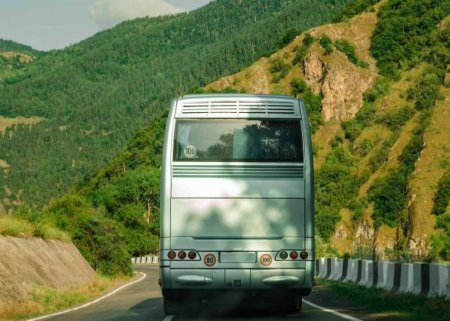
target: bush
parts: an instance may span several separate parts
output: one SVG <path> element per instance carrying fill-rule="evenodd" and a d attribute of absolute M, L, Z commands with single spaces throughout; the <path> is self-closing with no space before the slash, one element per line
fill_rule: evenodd
<path fill-rule="evenodd" d="M 355 47 L 346 40 L 344 39 L 340 39 L 342 40 L 336 40 L 334 44 L 337 50 L 341 51 L 345 54 L 349 61 L 356 65 L 361 67 L 366 68 L 369 66 L 366 62 L 362 61 L 357 57 Z"/>
<path fill-rule="evenodd" d="M 389 112 L 382 116 L 378 117 L 377 122 L 383 124 L 391 130 L 396 131 L 400 129 L 415 113 L 415 111 L 411 108 L 407 106 L 403 106 L 405 107 L 398 108 Z"/>
<path fill-rule="evenodd" d="M 431 239 L 431 248 L 429 254 L 429 260 L 435 262 L 441 260 L 446 261 L 446 262 L 450 261 L 450 211 L 437 218 L 436 227 L 437 228 L 442 230 L 440 234 L 433 235 Z"/>
<path fill-rule="evenodd" d="M 355 118 L 350 119 L 350 120 L 342 122 L 342 124 L 341 125 L 345 133 L 345 137 L 351 141 L 352 142 L 360 135 L 364 128 L 364 127 L 361 123 L 357 122 L 359 121 Z"/>
<path fill-rule="evenodd" d="M 389 90 L 389 82 L 386 78 L 382 77 L 378 77 L 372 87 L 365 92 L 364 95 L 364 100 L 368 101 L 369 102 L 375 102 L 378 97 L 381 97 L 385 95 Z"/>
<path fill-rule="evenodd" d="M 439 215 L 443 214 L 446 210 L 448 206 L 450 198 L 450 170 L 447 170 L 439 180 L 436 193 L 434 197 L 434 206 L 432 210 L 432 213 Z"/>
<path fill-rule="evenodd" d="M 325 34 L 323 34 L 319 41 L 320 45 L 322 46 L 325 51 L 325 52 L 327 55 L 332 53 L 333 52 L 332 43 L 331 39 Z"/>
<path fill-rule="evenodd" d="M 131 274 L 131 270 L 130 257 L 124 237 L 123 230 L 119 224 L 113 220 L 106 218 L 105 211 L 99 208 L 95 208 L 88 203 L 81 197 L 76 195 L 68 194 L 63 197 L 52 202 L 42 215 L 59 228 L 67 232 L 71 237 L 75 245 L 94 269 L 105 275 Z"/>
<path fill-rule="evenodd" d="M 403 209 L 405 205 L 408 189 L 408 178 L 403 171 L 398 170 L 394 170 L 383 180 L 376 181 L 369 190 L 369 200 L 374 202 L 374 211 L 372 215 L 376 229 L 384 223 L 390 227 L 395 227 L 399 225 Z"/>
<path fill-rule="evenodd" d="M 277 48 L 282 48 L 288 44 L 293 40 L 296 39 L 294 38 L 302 32 L 295 28 L 291 28 L 286 31 L 286 32 L 277 42 Z"/>

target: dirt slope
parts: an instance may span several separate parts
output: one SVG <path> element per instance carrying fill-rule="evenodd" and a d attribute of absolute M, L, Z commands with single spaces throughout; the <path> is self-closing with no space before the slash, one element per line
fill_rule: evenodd
<path fill-rule="evenodd" d="M 5 306 L 27 296 L 27 289 L 34 284 L 40 284 L 55 288 L 67 288 L 88 283 L 95 275 L 94 271 L 72 243 L 55 240 L 46 241 L 38 238 L 27 239 L 23 238 L 6 237 L 0 236 L 0 310 Z"/>

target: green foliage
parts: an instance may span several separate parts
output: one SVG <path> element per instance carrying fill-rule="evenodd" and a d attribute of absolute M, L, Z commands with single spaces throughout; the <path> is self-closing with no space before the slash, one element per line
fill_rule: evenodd
<path fill-rule="evenodd" d="M 306 81 L 296 78 L 295 78 L 290 82 L 291 88 L 291 94 L 296 97 L 303 98 L 305 101 L 310 129 L 311 134 L 314 134 L 317 130 L 323 123 L 322 112 L 322 97 L 320 96 L 314 95 L 311 89 L 305 82 Z"/>
<path fill-rule="evenodd" d="M 398 79 L 400 70 L 404 67 L 413 66 L 422 60 L 435 61 L 440 64 L 448 65 L 448 39 L 440 37 L 445 31 L 440 32 L 436 29 L 439 22 L 450 13 L 450 5 L 448 1 L 428 1 L 406 0 L 391 0 L 385 5 L 381 7 L 378 16 L 378 22 L 372 38 L 372 43 L 371 48 L 372 54 L 377 60 L 377 65 L 381 74 L 391 79 Z M 443 53 L 439 59 L 433 59 L 435 52 Z M 443 61 L 439 60 L 444 57 Z"/>
<path fill-rule="evenodd" d="M 345 39 L 339 39 L 341 40 L 336 40 L 334 44 L 337 50 L 338 50 L 344 53 L 347 57 L 349 61 L 358 66 L 364 68 L 368 68 L 369 64 L 359 59 L 356 54 L 355 47 L 349 42 Z"/>
<path fill-rule="evenodd" d="M 121 150 L 139 129 L 148 126 L 151 120 L 165 111 L 174 97 L 187 93 L 190 88 L 201 87 L 223 76 L 231 74 L 252 63 L 264 54 L 275 50 L 279 39 L 286 41 L 294 34 L 285 30 L 304 30 L 327 21 L 347 0 L 328 2 L 317 0 L 272 0 L 250 1 L 218 0 L 189 13 L 153 18 L 142 18 L 124 22 L 114 28 L 100 32 L 94 36 L 68 48 L 50 52 L 24 67 L 22 76 L 7 84 L 0 84 L 0 113 L 4 116 L 43 116 L 47 121 L 31 126 L 19 126 L 8 129 L 0 139 L 0 154 L 2 159 L 13 165 L 7 177 L 0 175 L 0 186 L 6 185 L 15 193 L 23 189 L 22 200 L 42 206 L 49 198 L 64 194 L 69 187 L 99 170 Z M 5 197 L 5 191 L 0 189 L 0 200 Z"/>
<path fill-rule="evenodd" d="M 391 130 L 396 131 L 400 129 L 415 113 L 413 109 L 407 106 L 397 108 L 388 112 L 382 116 L 378 117 L 376 121 L 383 124 Z"/>
<path fill-rule="evenodd" d="M 435 102 L 439 95 L 438 91 L 443 82 L 444 74 L 444 70 L 438 68 L 433 66 L 428 66 L 420 76 L 418 80 L 413 87 L 409 88 L 407 92 L 407 96 L 408 100 L 416 100 L 415 105 L 416 109 L 421 110 L 429 109 L 435 105 Z"/>
<path fill-rule="evenodd" d="M 68 194 L 63 197 L 51 203 L 41 216 L 50 221 L 59 228 L 69 233 L 74 243 L 93 268 L 103 274 L 107 275 L 130 274 L 131 270 L 130 257 L 124 237 L 124 230 L 118 223 L 106 217 L 104 210 L 92 206 L 79 196 Z"/>
<path fill-rule="evenodd" d="M 370 189 L 369 196 L 369 200 L 374 202 L 375 206 L 373 215 L 375 228 L 379 228 L 383 223 L 391 227 L 395 227 L 399 225 L 403 210 L 406 201 L 408 190 L 408 176 L 400 170 L 395 170 L 382 180 L 377 180 Z"/>
<path fill-rule="evenodd" d="M 356 15 L 361 13 L 369 8 L 373 5 L 379 2 L 379 0 L 355 0 L 350 2 L 344 7 L 344 8 L 337 13 L 333 19 L 333 22 L 339 22 L 347 20 L 352 17 Z"/>
<path fill-rule="evenodd" d="M 295 28 L 289 28 L 285 33 L 277 42 L 277 48 L 281 49 L 282 48 L 289 44 L 291 41 L 295 39 L 295 37 L 301 33 L 301 31 Z"/>
<path fill-rule="evenodd" d="M 387 162 L 389 156 L 390 150 L 393 144 L 396 140 L 398 136 L 399 135 L 393 134 L 394 139 L 385 140 L 382 144 L 380 144 L 369 161 L 369 163 L 370 171 L 373 173 L 385 163 Z"/>
<path fill-rule="evenodd" d="M 316 227 L 319 234 L 324 240 L 329 240 L 334 231 L 336 223 L 340 220 L 339 210 L 349 204 L 357 195 L 358 188 L 363 180 L 352 172 L 352 167 L 354 162 L 351 154 L 345 146 L 338 146 L 332 150 L 326 159 L 325 163 L 316 173 L 315 197 L 316 219 Z"/>
<path fill-rule="evenodd" d="M 378 77 L 375 82 L 370 89 L 367 90 L 364 94 L 364 100 L 368 102 L 375 102 L 377 98 L 381 97 L 388 93 L 389 89 L 389 80 L 383 77 Z"/>
<path fill-rule="evenodd" d="M 400 163 L 399 167 L 388 174 L 385 178 L 377 180 L 372 186 L 369 191 L 369 200 L 374 202 L 374 212 L 372 216 L 375 222 L 375 227 L 380 227 L 382 223 L 392 227 L 399 226 L 407 200 L 408 192 L 408 181 L 415 168 L 415 164 L 423 147 L 423 134 L 428 124 L 430 113 L 424 113 L 420 123 L 413 133 L 413 135 L 408 143 L 404 148 L 398 159 Z"/>
<path fill-rule="evenodd" d="M 272 83 L 276 83 L 287 76 L 288 73 L 290 68 L 288 64 L 285 64 L 282 59 L 276 58 L 275 58 L 270 61 L 270 67 L 269 71 L 273 74 Z"/>
<path fill-rule="evenodd" d="M 439 215 L 443 214 L 446 210 L 448 206 L 450 198 L 450 170 L 447 170 L 440 179 L 437 186 L 437 190 L 435 195 L 434 198 L 434 206 L 432 210 L 432 213 Z M 450 229 L 447 230 L 450 231 Z"/>
<path fill-rule="evenodd" d="M 435 261 L 443 260 L 447 262 L 450 261 L 450 212 L 441 215 L 437 217 L 436 228 L 441 229 L 441 234 L 433 235 L 431 241 L 431 248 L 429 253 L 429 257 L 430 261 Z"/>
<path fill-rule="evenodd" d="M 356 224 L 360 222 L 364 214 L 364 213 L 368 206 L 368 201 L 367 197 L 365 197 L 360 199 L 351 201 L 349 205 L 349 208 L 352 212 L 352 221 L 355 225 Z"/>
<path fill-rule="evenodd" d="M 350 119 L 350 120 L 342 122 L 342 127 L 345 133 L 345 137 L 351 141 L 352 142 L 359 136 L 364 128 L 363 124 L 362 124 L 355 118 Z"/>
<path fill-rule="evenodd" d="M 296 47 L 294 50 L 295 54 L 296 53 L 295 57 L 292 62 L 292 65 L 303 64 L 304 61 L 308 52 L 308 50 L 311 45 L 314 41 L 314 38 L 308 33 L 306 33 L 303 40 L 301 45 Z"/>
<path fill-rule="evenodd" d="M 363 157 L 367 155 L 373 148 L 374 147 L 372 142 L 369 139 L 365 138 L 361 140 L 361 141 L 358 145 L 354 146 L 354 151 L 361 157 Z"/>
<path fill-rule="evenodd" d="M 333 51 L 332 42 L 330 38 L 325 34 L 323 34 L 320 39 L 319 42 L 322 47 L 327 55 L 332 53 Z"/>

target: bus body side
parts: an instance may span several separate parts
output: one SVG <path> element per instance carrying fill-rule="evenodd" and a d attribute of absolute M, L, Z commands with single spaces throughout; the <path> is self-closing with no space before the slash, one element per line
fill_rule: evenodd
<path fill-rule="evenodd" d="M 291 302 L 293 306 L 301 304 L 301 297 L 309 294 L 313 286 L 314 268 L 313 169 L 311 142 L 304 103 L 292 97 L 268 95 L 190 95 L 173 101 L 168 118 L 163 153 L 161 187 L 160 278 L 166 313 L 171 314 L 177 312 L 178 303 L 188 298 L 206 299 L 218 293 L 240 294 L 243 299 L 253 297 L 283 298 L 282 302 Z M 298 123 L 300 134 L 300 156 L 296 155 L 295 161 L 270 159 L 258 160 L 262 147 L 255 146 L 255 137 L 265 144 L 267 151 L 286 148 L 285 155 L 293 154 L 293 147 L 283 140 L 291 140 Z M 216 155 L 227 155 L 224 160 L 216 159 Z M 249 162 L 244 157 L 256 157 Z M 221 132 L 220 139 L 216 138 L 217 131 Z"/>

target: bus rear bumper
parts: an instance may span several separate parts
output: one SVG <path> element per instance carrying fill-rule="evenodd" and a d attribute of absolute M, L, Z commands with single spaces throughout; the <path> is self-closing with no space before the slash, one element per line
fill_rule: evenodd
<path fill-rule="evenodd" d="M 162 282 L 162 289 L 170 291 L 187 290 L 223 290 L 248 291 L 267 290 L 271 291 L 275 289 L 288 290 L 301 290 L 301 292 L 309 292 L 313 286 L 313 281 L 312 277 L 306 277 L 313 274 L 303 269 L 175 269 L 165 268 L 161 270 Z"/>

